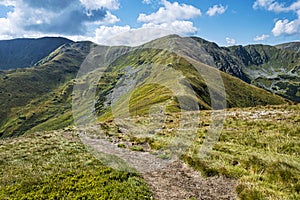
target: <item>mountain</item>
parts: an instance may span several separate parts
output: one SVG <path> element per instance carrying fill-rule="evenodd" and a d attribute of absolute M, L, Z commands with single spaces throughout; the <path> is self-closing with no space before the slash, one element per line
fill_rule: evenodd
<path fill-rule="evenodd" d="M 300 42 L 289 42 L 291 43 L 287 43 L 276 45 L 276 47 L 280 49 L 294 51 L 298 53 L 300 52 Z"/>
<path fill-rule="evenodd" d="M 288 101 L 263 89 L 251 85 L 239 79 L 205 64 L 205 62 L 212 61 L 211 57 L 200 44 L 196 43 L 193 39 L 182 38 L 177 36 L 169 36 L 135 48 L 98 46 L 90 42 L 74 42 L 63 45 L 38 62 L 35 66 L 30 68 L 1 71 L 0 86 L 1 95 L 0 100 L 1 109 L 0 128 L 0 137 L 16 136 L 31 132 L 62 128 L 72 124 L 74 110 L 79 113 L 79 117 L 86 118 L 87 114 L 84 106 L 93 105 L 98 117 L 109 118 L 113 114 L 121 115 L 127 112 L 124 108 L 128 108 L 130 115 L 147 114 L 152 107 L 157 105 L 165 106 L 167 112 L 177 112 L 181 110 L 195 110 L 198 106 L 202 109 L 217 109 L 227 105 L 227 107 L 245 107 L 261 105 L 280 104 Z M 91 99 L 85 99 L 81 96 L 89 96 L 89 91 L 93 91 L 92 87 L 96 87 Z M 74 88 L 84 88 L 79 95 Z M 190 51 L 196 46 L 202 51 Z M 168 49 L 164 44 L 172 45 Z M 82 108 L 80 104 L 80 100 L 84 102 Z M 88 104 L 90 100 L 96 104 Z M 82 73 L 81 78 L 75 77 Z M 224 96 L 225 102 L 220 101 Z M 78 107 L 75 102 L 79 102 Z M 90 65 L 85 66 L 86 62 Z"/>
<path fill-rule="evenodd" d="M 77 43 L 68 43 L 58 48 L 47 57 L 40 61 L 38 66 L 27 68 L 2 71 L 0 77 L 0 100 L 1 104 L 0 115 L 0 135 L 2 135 L 3 131 L 15 136 L 19 135 L 34 127 L 39 125 L 46 121 L 54 119 L 59 116 L 63 116 L 64 111 L 70 107 L 70 103 L 66 103 L 71 97 L 73 83 L 68 81 L 70 81 L 75 78 L 79 68 L 82 62 L 85 58 L 93 45 L 91 42 L 79 42 Z M 70 124 L 66 120 L 65 123 Z"/>
<path fill-rule="evenodd" d="M 193 39 L 200 43 L 202 48 L 204 48 L 205 52 L 213 59 L 213 64 L 210 62 L 206 63 L 217 68 L 227 73 L 237 77 L 244 81 L 265 89 L 271 92 L 282 96 L 296 102 L 300 102 L 300 72 L 299 68 L 300 64 L 300 52 L 296 51 L 291 51 L 291 49 L 295 49 L 299 47 L 299 43 L 291 43 L 277 46 L 261 45 L 233 46 L 227 48 L 225 47 L 220 47 L 214 43 L 209 42 L 202 39 L 193 37 Z"/>
<path fill-rule="evenodd" d="M 3 70 L 21 68 L 30 67 L 43 58 L 47 56 L 61 45 L 66 44 L 72 42 L 71 40 L 65 38 L 57 37 L 43 37 L 45 38 L 33 39 L 27 39 L 27 38 L 8 40 L 4 40 L 0 41 L 0 70 Z"/>

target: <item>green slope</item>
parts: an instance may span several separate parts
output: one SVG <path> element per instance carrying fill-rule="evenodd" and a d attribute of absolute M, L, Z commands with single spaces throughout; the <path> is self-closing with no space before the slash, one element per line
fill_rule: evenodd
<path fill-rule="evenodd" d="M 147 186 L 140 176 L 136 173 L 122 172 L 115 170 L 104 165 L 92 155 L 80 141 L 79 137 L 72 132 L 64 131 L 58 132 L 41 132 L 10 139 L 0 140 L 0 199 L 103 199 L 152 199 L 151 194 Z"/>
<path fill-rule="evenodd" d="M 53 117 L 52 108 L 55 110 L 55 114 L 63 112 L 65 106 L 68 107 L 68 105 L 63 105 L 72 90 L 71 86 L 65 84 L 72 79 L 74 79 L 81 64 L 90 50 L 92 43 L 88 42 L 82 42 L 80 43 L 70 43 L 59 48 L 48 57 L 36 67 L 35 67 L 5 71 L 4 70 L 0 79 L 0 91 L 2 95 L 0 97 L 1 106 L 0 115 L 0 135 L 6 136 L 11 135 L 19 135 L 32 128 L 32 124 L 36 125 L 45 121 Z M 62 106 L 61 110 L 56 104 L 60 97 L 62 97 L 60 106 Z M 25 112 L 22 110 L 28 110 Z"/>
<path fill-rule="evenodd" d="M 106 74 L 100 79 L 97 96 L 99 97 L 96 104 L 99 116 L 110 110 L 110 105 L 117 106 L 113 109 L 119 114 L 126 111 L 126 107 L 129 107 L 129 113 L 144 114 L 148 112 L 150 107 L 156 104 L 166 105 L 168 110 L 177 111 L 187 109 L 185 103 L 192 99 L 200 106 L 200 109 L 210 109 L 211 105 L 210 90 L 218 91 L 222 90 L 222 83 L 217 81 L 209 84 L 205 78 L 209 73 L 219 75 L 222 79 L 226 96 L 227 107 L 244 107 L 273 104 L 281 104 L 286 102 L 284 99 L 278 96 L 264 90 L 248 84 L 239 79 L 222 72 L 220 72 L 213 68 L 197 61 L 192 64 L 184 58 L 176 54 L 164 50 L 152 49 L 138 49 L 124 55 L 111 64 L 110 68 L 108 68 Z M 200 74 L 196 69 L 202 68 Z M 183 86 L 185 91 L 179 92 Z M 180 106 L 180 98 L 182 101 Z M 192 110 L 197 108 L 195 106 Z"/>
<path fill-rule="evenodd" d="M 151 116 L 145 115 L 123 119 L 123 121 L 111 120 L 106 120 L 100 124 L 104 134 L 108 136 L 108 140 L 123 148 L 131 149 L 139 151 L 148 151 L 155 155 L 166 156 L 176 150 L 180 149 L 180 158 L 203 175 L 208 177 L 223 176 L 236 180 L 236 191 L 238 199 L 247 200 L 252 199 L 263 200 L 267 199 L 272 200 L 277 200 L 288 199 L 295 200 L 300 198 L 300 159 L 299 155 L 300 151 L 300 118 L 299 114 L 300 108 L 300 104 L 295 105 L 263 106 L 244 108 L 232 108 L 226 110 L 226 116 L 220 136 L 209 153 L 205 155 L 201 154 L 201 150 L 210 135 L 210 130 L 213 126 L 212 111 L 205 110 L 200 112 L 200 123 L 196 117 L 195 121 L 201 125 L 195 129 L 198 131 L 187 140 L 184 136 L 193 132 L 187 127 L 185 129 L 180 126 L 181 120 L 181 116 L 186 112 L 176 113 L 169 113 L 165 114 L 166 119 L 160 129 L 156 130 L 154 134 L 148 132 L 141 134 L 140 129 L 147 127 L 144 131 L 150 131 L 149 121 L 154 120 L 155 116 Z M 170 148 L 170 144 L 176 136 L 180 136 L 180 141 L 187 141 L 192 143 L 186 149 L 182 150 L 179 145 L 174 148 Z M 90 131 L 90 134 L 94 137 L 101 137 L 102 132 Z"/>

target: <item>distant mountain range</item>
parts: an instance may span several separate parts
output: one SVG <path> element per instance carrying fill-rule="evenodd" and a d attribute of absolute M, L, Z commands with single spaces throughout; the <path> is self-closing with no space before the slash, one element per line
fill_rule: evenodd
<path fill-rule="evenodd" d="M 40 60 L 48 55 L 60 46 L 68 43 L 73 42 L 71 40 L 64 38 L 43 37 L 45 38 L 33 39 L 28 39 L 24 38 L 22 39 L 4 40 L 0 41 L 0 70 L 12 69 L 30 67 Z"/>
<path fill-rule="evenodd" d="M 80 98 L 73 93 L 74 87 L 85 87 L 92 79 L 91 74 L 98 72 L 100 65 L 106 65 L 96 83 L 95 110 L 98 116 L 110 117 L 112 113 L 112 105 L 116 106 L 121 113 L 126 105 L 124 99 L 129 99 L 128 104 L 130 114 L 147 114 L 152 106 L 158 104 L 165 107 L 168 112 L 194 109 L 181 102 L 196 102 L 201 109 L 213 109 L 211 91 L 215 91 L 216 96 L 220 95 L 224 84 L 227 107 L 243 107 L 273 104 L 282 104 L 291 101 L 300 102 L 300 71 L 300 54 L 297 48 L 300 43 L 292 43 L 275 46 L 259 45 L 220 47 L 216 44 L 196 37 L 187 38 L 171 35 L 154 40 L 138 47 L 116 47 L 100 46 L 90 42 L 75 42 L 62 38 L 22 39 L 7 41 L 0 41 L 0 69 L 9 69 L 0 71 L 0 137 L 16 136 L 29 132 L 62 128 L 73 123 L 72 106 L 72 99 Z M 88 62 L 91 58 L 94 62 L 95 66 L 79 80 L 75 78 L 83 63 Z M 205 76 L 214 73 L 219 75 L 222 80 L 217 79 L 209 85 Z M 81 116 L 85 116 L 84 109 Z M 174 95 L 175 89 L 178 94 Z"/>

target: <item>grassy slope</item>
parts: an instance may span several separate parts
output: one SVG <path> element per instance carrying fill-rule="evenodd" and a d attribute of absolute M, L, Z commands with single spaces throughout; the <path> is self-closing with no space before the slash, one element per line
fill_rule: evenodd
<path fill-rule="evenodd" d="M 265 199 L 299 199 L 300 195 L 300 161 L 299 156 L 300 148 L 300 120 L 299 116 L 300 108 L 300 104 L 296 105 L 289 105 L 243 108 L 233 108 L 227 110 L 227 117 L 219 140 L 215 145 L 211 153 L 206 157 L 200 157 L 198 153 L 207 134 L 211 121 L 211 111 L 201 111 L 198 131 L 193 143 L 187 151 L 182 154 L 181 159 L 186 162 L 205 176 L 210 176 L 223 175 L 227 177 L 237 179 L 237 183 L 236 191 L 240 199 L 256 199 L 260 200 Z M 156 120 L 147 115 L 134 117 L 132 116 L 128 119 L 124 119 L 124 124 L 119 122 L 115 123 L 111 120 L 101 122 L 102 130 L 106 130 L 106 134 L 121 147 L 141 151 L 148 151 L 161 156 L 168 156 L 168 149 L 164 154 L 162 151 L 174 136 L 181 133 L 176 131 L 179 127 L 181 113 L 171 113 L 167 112 L 165 122 L 160 130 L 156 130 L 154 134 L 148 133 L 140 134 L 139 129 L 149 124 L 149 121 Z M 181 128 L 181 132 L 188 133 L 183 131 Z"/>
<path fill-rule="evenodd" d="M 0 79 L 0 90 L 3 95 L 0 96 L 0 105 L 6 105 L 2 107 L 0 111 L 0 135 L 6 136 L 11 135 L 18 135 L 23 134 L 26 130 L 30 129 L 32 123 L 36 124 L 41 123 L 65 110 L 65 109 L 58 110 L 64 106 L 71 107 L 67 104 L 64 105 L 68 100 L 72 91 L 72 83 L 66 83 L 75 77 L 80 66 L 83 60 L 89 51 L 91 43 L 87 42 L 88 43 L 74 43 L 66 45 L 58 49 L 51 54 L 36 67 L 6 71 Z M 52 108 L 57 112 L 51 112 Z M 55 106 L 59 103 L 59 108 Z"/>
<path fill-rule="evenodd" d="M 185 155 L 182 158 L 192 166 L 208 176 L 219 175 L 236 178 L 239 180 L 236 190 L 241 199 L 299 199 L 300 195 L 300 161 L 299 156 L 300 148 L 300 120 L 299 116 L 300 108 L 300 104 L 292 106 L 263 107 L 243 109 L 236 109 L 228 110 L 226 122 L 219 141 L 215 146 L 209 157 L 201 160 L 197 156 L 197 149 L 201 146 L 208 127 L 201 127 L 199 131 L 193 148 Z"/>
<path fill-rule="evenodd" d="M 196 93 L 197 101 L 202 108 L 209 109 L 211 104 L 207 85 L 204 78 L 199 73 L 186 59 L 181 58 L 174 54 L 165 51 L 146 49 L 131 52 L 121 57 L 115 61 L 109 69 L 106 75 L 101 78 L 98 87 L 98 96 L 100 97 L 98 101 L 97 107 L 101 115 L 107 111 L 103 108 L 103 104 L 106 100 L 105 96 L 111 92 L 121 77 L 126 74 L 125 69 L 129 66 L 131 66 L 139 71 L 135 73 L 139 77 L 144 77 L 142 73 L 147 74 L 147 79 L 138 79 L 141 84 L 136 86 L 132 92 L 131 90 L 131 96 L 127 94 L 120 98 L 118 108 L 120 111 L 125 107 L 124 100 L 130 98 L 130 105 L 135 112 L 139 113 L 141 109 L 145 111 L 145 107 L 148 107 L 155 103 L 164 102 L 170 99 L 174 95 L 174 91 L 170 91 L 173 85 L 184 84 L 177 76 L 183 75 L 185 81 L 187 81 Z M 224 83 L 226 94 L 227 106 L 232 107 L 246 107 L 259 105 L 276 104 L 281 104 L 285 102 L 285 100 L 278 96 L 264 90 L 248 84 L 230 75 L 221 72 L 220 74 Z M 198 62 L 197 66 L 208 71 L 208 73 L 215 73 L 216 69 Z M 215 82 L 210 87 L 215 90 L 220 89 L 220 82 Z M 143 69 L 150 65 L 152 66 L 151 71 L 148 75 Z M 171 106 L 176 110 L 176 104 L 174 101 Z M 163 80 L 160 88 L 158 85 L 161 80 Z M 177 104 L 177 111 L 180 109 Z"/>
<path fill-rule="evenodd" d="M 43 132 L 26 135 L 11 139 L 0 140 L 0 199 L 150 199 L 151 195 L 148 188 L 138 174 L 116 171 L 101 164 L 97 159 L 87 152 L 86 148 L 80 141 L 77 136 L 72 134 L 72 132 L 64 132 Z"/>

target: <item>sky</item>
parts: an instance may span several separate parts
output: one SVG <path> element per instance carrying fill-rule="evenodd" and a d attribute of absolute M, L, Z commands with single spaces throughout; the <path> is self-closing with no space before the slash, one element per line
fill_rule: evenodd
<path fill-rule="evenodd" d="M 62 36 L 76 41 L 89 40 L 99 44 L 135 46 L 156 38 L 171 34 L 178 34 L 182 36 L 197 36 L 216 43 L 221 46 L 240 45 L 259 43 L 271 45 L 294 41 L 300 41 L 300 0 L 288 0 L 284 1 L 278 0 L 206 0 L 0 0 L 0 39 L 27 38 L 32 38 L 48 36 Z"/>

